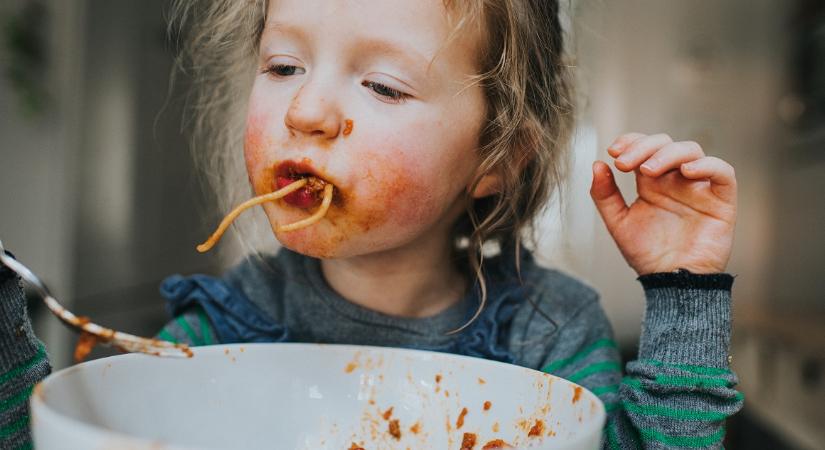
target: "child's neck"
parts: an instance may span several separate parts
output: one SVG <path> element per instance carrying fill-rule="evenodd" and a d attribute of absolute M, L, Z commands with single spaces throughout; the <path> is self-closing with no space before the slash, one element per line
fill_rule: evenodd
<path fill-rule="evenodd" d="M 348 300 L 359 305 L 385 314 L 402 317 L 427 317 L 435 315 L 461 300 L 466 289 L 466 280 L 452 262 L 450 248 L 445 239 L 431 239 L 426 242 L 418 241 L 393 250 L 345 259 L 322 260 L 321 267 L 326 280 L 335 291 Z"/>

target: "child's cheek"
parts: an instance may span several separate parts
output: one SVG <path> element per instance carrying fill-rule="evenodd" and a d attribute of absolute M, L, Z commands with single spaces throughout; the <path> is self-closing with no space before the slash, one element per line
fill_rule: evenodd
<path fill-rule="evenodd" d="M 278 237 L 284 245 L 299 252 L 317 257 L 343 257 L 395 247 L 413 238 L 427 227 L 441 211 L 433 188 L 423 181 L 418 170 L 412 164 L 405 165 L 380 154 L 372 154 L 361 160 L 366 161 L 361 169 L 357 188 L 341 194 L 340 201 L 332 206 L 323 220 L 317 226 L 287 234 L 280 233 Z"/>
<path fill-rule="evenodd" d="M 244 138 L 244 155 L 249 181 L 253 188 L 257 196 L 271 191 L 272 182 L 274 178 L 274 170 L 270 163 L 271 158 L 268 155 L 267 149 L 271 146 L 271 139 L 264 132 L 263 124 L 266 123 L 266 119 L 261 116 L 255 115 L 250 115 L 247 120 L 247 125 Z"/>
<path fill-rule="evenodd" d="M 427 213 L 437 207 L 432 201 L 434 191 L 420 175 L 422 169 L 415 167 L 413 163 L 406 163 L 398 158 L 378 153 L 369 153 L 362 157 L 363 167 L 358 170 L 358 188 L 351 193 L 343 195 L 341 208 L 334 208 L 331 220 L 337 222 L 343 219 L 361 231 L 367 231 L 388 224 L 396 225 L 417 224 L 425 220 Z"/>

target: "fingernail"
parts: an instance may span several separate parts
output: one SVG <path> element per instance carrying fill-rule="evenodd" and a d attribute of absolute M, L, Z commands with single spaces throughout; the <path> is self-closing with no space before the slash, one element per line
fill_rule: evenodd
<path fill-rule="evenodd" d="M 643 164 L 642 163 L 641 169 L 643 169 L 651 172 L 655 170 L 658 166 L 659 165 L 655 162 L 651 161 L 648 161 Z"/>
<path fill-rule="evenodd" d="M 627 155 L 621 155 L 621 156 L 617 158 L 616 162 L 624 164 L 628 164 L 630 159 Z"/>

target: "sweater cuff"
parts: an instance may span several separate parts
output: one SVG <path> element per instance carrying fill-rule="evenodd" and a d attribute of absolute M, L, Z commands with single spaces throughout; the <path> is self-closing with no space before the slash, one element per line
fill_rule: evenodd
<path fill-rule="evenodd" d="M 645 290 L 647 304 L 639 352 L 639 360 L 655 360 L 671 364 L 680 364 L 722 368 L 729 368 L 728 357 L 731 329 L 731 289 L 733 278 L 730 274 L 694 274 L 684 270 L 672 273 L 658 273 L 638 277 Z"/>
<path fill-rule="evenodd" d="M 639 276 L 638 279 L 642 284 L 645 290 L 661 288 L 675 287 L 714 290 L 730 290 L 732 286 L 734 278 L 732 275 L 725 273 L 703 274 L 696 274 L 684 269 L 679 269 L 678 271 L 661 273 L 655 273 Z"/>

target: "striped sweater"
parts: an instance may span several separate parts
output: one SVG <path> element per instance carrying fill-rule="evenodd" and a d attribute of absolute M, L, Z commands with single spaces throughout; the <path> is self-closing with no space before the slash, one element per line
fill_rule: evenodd
<path fill-rule="evenodd" d="M 563 377 L 588 388 L 602 399 L 609 414 L 603 438 L 603 448 L 721 448 L 725 419 L 741 408 L 743 396 L 734 389 L 737 379 L 728 366 L 728 349 L 730 334 L 730 289 L 733 278 L 728 275 L 695 275 L 684 272 L 640 276 L 647 302 L 638 358 L 622 367 L 611 328 L 593 290 L 558 272 L 544 269 L 529 262 L 522 266 L 523 284 L 531 288 L 523 294 L 531 301 L 522 301 L 506 316 L 506 326 L 498 327 L 487 344 L 506 352 L 514 363 Z M 443 334 L 467 317 L 460 304 L 428 319 L 393 318 L 355 305 L 338 296 L 324 281 L 317 261 L 283 250 L 279 255 L 258 261 L 250 260 L 229 271 L 218 285 L 206 283 L 201 279 L 175 279 L 179 296 L 196 298 L 239 295 L 256 306 L 259 315 L 287 325 L 289 340 L 299 342 L 322 342 L 409 347 L 449 351 L 455 338 Z M 48 364 L 42 346 L 32 334 L 14 279 L 7 279 L 0 294 L 0 328 L 3 356 L 0 381 L 0 448 L 25 448 L 29 446 L 25 400 L 35 382 L 47 374 Z M 247 335 L 230 335 L 206 310 L 214 314 L 214 304 L 193 302 L 160 331 L 159 338 L 198 346 L 255 339 Z M 23 330 L 15 332 L 12 324 L 19 324 Z"/>

